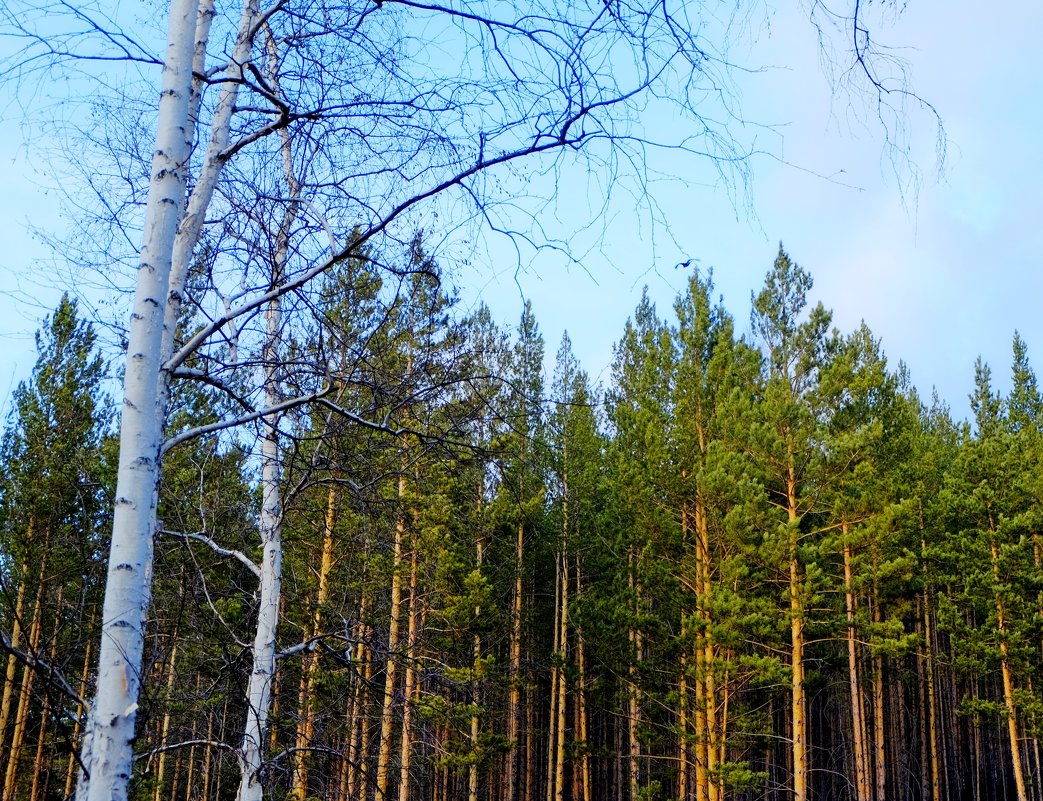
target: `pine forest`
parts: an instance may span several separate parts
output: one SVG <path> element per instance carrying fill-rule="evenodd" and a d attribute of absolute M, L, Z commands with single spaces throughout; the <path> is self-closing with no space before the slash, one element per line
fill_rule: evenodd
<path fill-rule="evenodd" d="M 979 801 L 1043 800 L 1043 406 L 1024 340 L 1014 333 L 1010 395 L 996 393 L 989 366 L 979 361 L 969 382 L 973 420 L 955 422 L 943 402 L 919 397 L 905 368 L 887 361 L 868 326 L 841 332 L 815 297 L 811 277 L 781 247 L 754 299 L 749 323 L 732 318 L 707 272 L 694 271 L 671 309 L 657 309 L 645 295 L 618 336 L 610 378 L 594 386 L 564 338 L 550 359 L 533 308 L 506 326 L 483 308 L 462 315 L 440 266 L 418 238 L 404 251 L 347 259 L 181 363 L 170 389 L 130 787 L 137 801 L 216 801 L 251 798 L 336 801 Z M 0 453 L 0 779 L 4 801 L 70 798 L 81 770 L 86 701 L 94 695 L 117 465 L 111 366 L 83 309 L 66 296 L 37 333 L 35 369 L 13 394 Z M 187 279 L 174 353 L 210 324 L 212 310 L 191 302 L 193 281 L 206 279 L 205 253 Z"/>

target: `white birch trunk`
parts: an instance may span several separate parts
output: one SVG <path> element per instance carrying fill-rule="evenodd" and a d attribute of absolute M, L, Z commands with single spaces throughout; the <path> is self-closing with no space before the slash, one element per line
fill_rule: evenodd
<path fill-rule="evenodd" d="M 173 356 L 177 322 L 183 301 L 183 294 L 192 260 L 213 195 L 227 158 L 226 153 L 230 143 L 231 124 L 245 65 L 251 59 L 260 12 L 258 0 L 244 0 L 235 48 L 224 74 L 225 78 L 210 126 L 210 137 L 198 178 L 187 201 L 187 206 L 173 243 L 173 251 L 167 303 L 165 314 L 162 355 L 164 366 Z M 210 28 L 215 14 L 215 0 L 199 0 L 199 23 L 194 42 L 194 71 L 201 75 L 205 70 L 205 57 Z M 201 86 L 193 85 L 190 113 L 190 132 L 194 133 L 201 97 Z M 161 376 L 163 397 L 166 401 L 166 373 Z"/>
<path fill-rule="evenodd" d="M 275 674 L 276 635 L 280 612 L 281 577 L 283 555 L 281 535 L 282 511 L 280 488 L 281 471 L 278 432 L 279 414 L 264 417 L 261 450 L 261 472 L 262 506 L 259 523 L 262 551 L 257 627 L 253 644 L 253 664 L 247 694 L 247 721 L 239 756 L 242 773 L 236 801 L 261 801 L 263 790 L 261 773 Z M 283 128 L 280 132 L 283 165 L 290 201 L 279 227 L 272 263 L 272 286 L 277 286 L 285 279 L 291 232 L 299 212 L 300 186 L 294 171 L 289 133 Z M 278 379 L 282 349 L 282 318 L 280 297 L 276 297 L 267 303 L 266 336 L 262 354 L 264 366 L 264 402 L 266 407 L 273 407 L 280 402 Z M 268 40 L 269 82 L 278 93 L 279 87 L 274 40 Z M 256 15 L 256 0 L 246 0 L 241 31 L 253 28 L 252 15 Z"/>
<path fill-rule="evenodd" d="M 96 696 L 91 707 L 82 753 L 83 770 L 76 790 L 79 801 L 112 801 L 126 798 L 132 769 L 134 733 L 140 686 L 145 614 L 149 604 L 156 493 L 164 415 L 159 388 L 164 313 L 174 240 L 184 205 L 186 169 L 190 148 L 190 105 L 198 0 L 172 0 L 160 97 L 155 150 L 153 155 L 135 297 L 129 327 L 115 507 L 105 592 Z"/>
<path fill-rule="evenodd" d="M 242 774 L 236 801 L 260 801 L 263 789 L 261 771 L 275 669 L 275 650 L 281 588 L 282 557 L 281 527 L 282 519 L 278 433 L 278 414 L 264 419 L 261 458 L 262 507 L 259 522 L 262 556 L 257 624 L 253 646 L 253 662 L 247 693 L 247 720 L 239 755 Z M 270 302 L 267 314 L 267 342 L 265 348 L 266 373 L 264 395 L 266 407 L 279 402 L 275 375 L 280 338 L 281 312 L 279 298 Z"/>

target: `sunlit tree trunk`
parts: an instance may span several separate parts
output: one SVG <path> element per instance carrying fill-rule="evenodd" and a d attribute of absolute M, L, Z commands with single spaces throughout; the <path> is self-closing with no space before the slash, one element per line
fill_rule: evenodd
<path fill-rule="evenodd" d="M 192 144 L 201 93 L 204 62 L 214 11 L 213 0 L 171 0 L 155 140 L 146 205 L 136 289 L 128 332 L 115 507 L 104 598 L 96 695 L 90 709 L 82 747 L 83 770 L 76 788 L 79 801 L 117 801 L 126 797 L 132 769 L 133 744 L 144 640 L 144 622 L 150 598 L 155 508 L 167 398 L 167 382 L 163 367 L 172 350 L 180 297 L 210 199 L 226 160 L 230 126 L 244 64 L 249 63 L 258 12 L 257 0 L 245 0 L 237 38 L 214 113 L 206 158 L 195 180 L 187 217 L 182 221 Z"/>
<path fill-rule="evenodd" d="M 393 735 L 395 691 L 397 676 L 397 663 L 400 640 L 403 552 L 405 533 L 405 510 L 400 507 L 394 533 L 392 579 L 388 631 L 388 653 L 385 674 L 376 780 L 377 797 L 378 801 L 386 800 L 389 783 L 389 769 Z M 400 473 L 398 480 L 398 496 L 400 504 L 404 503 L 406 484 L 405 473 Z"/>
<path fill-rule="evenodd" d="M 701 662 L 704 691 L 706 734 L 706 765 L 707 801 L 719 801 L 723 789 L 718 772 L 718 763 L 723 743 L 720 730 L 716 680 L 716 655 L 712 632 L 712 622 L 710 603 L 713 592 L 708 519 L 706 507 L 701 502 L 697 502 L 695 510 L 696 533 L 698 538 L 697 555 L 698 609 L 703 625 L 701 653 Z M 699 432 L 701 447 L 705 447 L 701 427 Z"/>
<path fill-rule="evenodd" d="M 564 550 L 560 556 L 561 568 L 561 608 L 559 628 L 559 653 L 561 664 L 558 670 L 556 741 L 556 754 L 554 766 L 555 782 L 554 801 L 563 801 L 565 786 L 565 749 L 567 710 L 566 698 L 567 692 L 567 676 L 564 668 L 568 654 L 569 586 L 568 555 Z"/>
<path fill-rule="evenodd" d="M 364 597 L 359 606 L 359 619 L 354 626 L 355 642 L 352 653 L 352 664 L 356 675 L 351 683 L 350 698 L 346 713 L 346 742 L 342 750 L 340 768 L 339 791 L 337 797 L 339 801 L 355 801 L 357 780 L 362 757 L 360 745 L 364 710 L 363 703 L 364 683 L 362 679 L 365 673 L 366 651 L 365 640 L 366 629 L 363 619 L 368 605 Z"/>
<path fill-rule="evenodd" d="M 26 580 L 28 565 L 23 565 L 12 619 L 11 638 L 11 650 L 6 661 L 2 699 L 0 699 L 0 756 L 4 753 L 5 740 L 11 712 L 17 673 L 17 661 L 14 650 L 20 648 L 23 629 L 22 623 L 24 611 L 24 603 L 26 592 Z M 32 537 L 33 526 L 31 520 L 28 529 L 28 537 Z"/>
<path fill-rule="evenodd" d="M 807 730 L 807 707 L 805 691 L 804 662 L 804 615 L 800 570 L 797 552 L 799 534 L 795 468 L 791 450 L 789 457 L 786 491 L 788 520 L 790 629 L 791 633 L 791 703 L 793 794 L 794 801 L 806 801 L 808 797 Z"/>
<path fill-rule="evenodd" d="M 85 698 L 90 670 L 94 640 L 92 635 L 87 641 L 80 679 L 77 689 L 79 698 Z M 68 799 L 72 791 L 77 766 L 76 753 L 70 753 L 68 761 L 62 798 Z M 78 748 L 86 709 L 81 706 L 76 709 L 76 716 L 70 740 L 71 748 Z M 87 630 L 93 632 L 96 621 L 96 616 L 93 612 Z"/>
<path fill-rule="evenodd" d="M 171 649 L 167 670 L 167 675 L 165 684 L 166 692 L 166 703 L 160 729 L 160 735 L 158 744 L 161 748 L 166 745 L 169 734 L 171 719 L 170 702 L 176 677 L 177 635 L 176 629 L 172 636 L 174 643 Z M 163 751 L 158 755 L 155 785 L 153 796 L 153 801 L 161 801 L 164 797 L 164 784 L 167 752 Z M 175 793 L 171 792 L 168 797 L 173 798 Z"/>
<path fill-rule="evenodd" d="M 410 550 L 410 571 L 408 621 L 405 656 L 406 660 L 403 681 L 403 691 L 404 695 L 400 755 L 399 801 L 409 801 L 411 778 L 411 762 L 413 746 L 413 708 L 416 702 L 417 684 L 417 652 L 419 632 L 418 559 L 417 545 L 414 541 Z"/>
<path fill-rule="evenodd" d="M 591 801 L 591 777 L 590 750 L 587 692 L 587 680 L 585 642 L 582 628 L 576 628 L 577 677 L 577 737 L 581 748 L 580 757 L 580 774 L 582 785 L 582 795 L 574 793 L 572 801 Z M 575 560 L 576 590 L 577 597 L 582 595 L 582 576 L 578 554 Z"/>
<path fill-rule="evenodd" d="M 212 754 L 213 748 L 209 745 L 205 745 L 202 750 L 203 752 L 203 762 L 200 786 L 200 798 L 204 801 L 208 801 L 210 797 L 211 778 Z M 215 715 L 213 711 L 207 712 L 207 720 L 206 739 L 208 743 L 213 742 L 214 730 L 214 723 Z"/>
<path fill-rule="evenodd" d="M 370 754 L 372 735 L 366 712 L 366 693 L 363 689 L 360 708 L 360 723 L 361 733 L 359 750 L 360 756 L 359 764 L 360 769 L 355 771 L 356 787 L 359 801 L 366 801 L 367 790 L 371 776 L 370 769 L 372 760 Z M 363 687 L 369 687 L 372 683 L 375 669 L 372 649 L 365 648 L 363 654 Z"/>
<path fill-rule="evenodd" d="M 534 801 L 538 781 L 537 764 L 537 741 L 535 736 L 536 728 L 536 687 L 535 682 L 530 675 L 526 683 L 525 702 L 525 768 L 523 772 L 525 786 L 524 801 Z"/>
<path fill-rule="evenodd" d="M 842 533 L 845 539 L 843 549 L 846 615 L 847 619 L 847 641 L 849 686 L 853 732 L 853 746 L 856 782 L 855 783 L 858 801 L 871 801 L 869 761 L 866 747 L 865 712 L 858 667 L 858 653 L 854 621 L 856 608 L 852 582 L 853 578 L 851 546 L 846 542 L 848 531 L 848 525 L 845 521 L 842 525 Z"/>
<path fill-rule="evenodd" d="M 1013 678 L 1010 667 L 1004 604 L 998 590 L 995 593 L 995 604 L 1001 661 L 1001 671 L 1008 732 L 1012 763 L 1012 768 L 1017 796 L 1017 801 L 1028 801 L 1022 761 L 1019 729 L 1014 694 Z M 994 540 L 990 546 L 993 576 L 996 586 L 1000 584 L 999 561 L 999 550 Z"/>
<path fill-rule="evenodd" d="M 20 690 L 5 775 L 3 797 L 4 801 L 14 801 L 20 760 L 28 723 L 29 710 L 35 673 L 27 664 L 23 669 Z M 41 569 L 41 578 L 35 599 L 29 631 L 28 652 L 36 655 L 41 634 L 41 609 L 44 583 Z"/>
<path fill-rule="evenodd" d="M 689 741 L 689 721 L 688 717 L 689 703 L 689 695 L 687 673 L 689 664 L 687 655 L 682 653 L 680 658 L 678 683 L 678 796 L 679 801 L 688 801 L 689 757 L 690 752 Z"/>
<path fill-rule="evenodd" d="M 47 740 L 48 725 L 54 713 L 49 696 L 45 695 L 44 701 L 37 733 L 37 745 L 33 763 L 32 782 L 28 801 L 37 801 L 41 790 L 41 779 L 45 779 L 42 792 L 46 793 L 46 785 L 50 779 L 50 771 L 46 771 L 46 778 L 44 767 L 44 757 Z M 54 615 L 51 629 L 52 633 L 48 654 L 50 664 L 57 664 L 58 633 L 60 629 L 64 592 L 64 587 L 59 587 L 56 600 L 54 604 Z"/>
<path fill-rule="evenodd" d="M 307 796 L 309 759 L 307 754 L 314 735 L 315 695 L 319 664 L 318 656 L 314 649 L 309 649 L 304 662 L 299 691 L 299 717 L 296 728 L 295 747 L 297 751 L 293 783 L 291 793 L 294 798 L 304 800 Z M 315 605 L 308 637 L 318 637 L 321 632 L 323 611 L 328 601 L 329 591 L 329 577 L 333 564 L 333 532 L 336 520 L 336 490 L 331 486 L 327 492 L 327 500 L 324 518 L 322 547 L 317 575 L 317 584 Z"/>

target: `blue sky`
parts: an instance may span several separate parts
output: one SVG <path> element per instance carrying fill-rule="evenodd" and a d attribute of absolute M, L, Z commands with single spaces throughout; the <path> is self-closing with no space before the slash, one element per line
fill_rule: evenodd
<path fill-rule="evenodd" d="M 1038 70 L 1036 34 L 1043 26 L 1043 3 L 1012 3 L 996 14 L 958 13 L 959 4 L 914 0 L 884 36 L 908 62 L 913 88 L 937 107 L 949 138 L 944 174 L 935 175 L 934 128 L 928 115 L 909 114 L 912 154 L 923 172 L 919 190 L 899 183 L 883 153 L 880 129 L 858 122 L 859 109 L 834 92 L 818 68 L 814 37 L 798 12 L 775 15 L 771 39 L 762 39 L 753 57 L 789 66 L 747 79 L 742 104 L 747 117 L 781 124 L 779 138 L 763 137 L 792 167 L 766 157 L 753 162 L 754 216 L 734 206 L 720 187 L 673 187 L 659 199 L 681 248 L 661 247 L 654 261 L 641 259 L 642 248 L 630 247 L 611 264 L 584 264 L 598 282 L 581 272 L 505 271 L 495 291 L 485 291 L 501 320 L 520 315 L 522 294 L 532 299 L 552 353 L 566 327 L 589 373 L 607 378 L 612 346 L 646 283 L 664 315 L 686 279 L 673 265 L 689 257 L 714 270 L 717 286 L 742 330 L 748 327 L 750 292 L 758 289 L 782 241 L 790 255 L 815 277 L 814 297 L 833 309 L 837 326 L 848 331 L 864 319 L 883 344 L 891 362 L 905 361 L 919 390 L 928 398 L 933 386 L 959 417 L 967 416 L 974 362 L 979 354 L 990 363 L 997 386 L 1007 388 L 1012 336 L 1019 329 L 1038 372 L 1043 370 L 1043 223 L 1039 219 L 1043 197 L 1043 71 Z M 833 183 L 810 173 L 837 176 Z"/>
<path fill-rule="evenodd" d="M 532 300 L 552 355 L 565 328 L 590 375 L 607 379 L 612 347 L 645 284 L 664 315 L 687 278 L 675 265 L 690 258 L 713 270 L 720 291 L 743 331 L 747 325 L 750 293 L 758 288 L 782 240 L 791 256 L 815 276 L 814 298 L 834 310 L 837 326 L 847 331 L 864 319 L 881 340 L 891 361 L 905 360 L 922 394 L 936 387 L 958 416 L 966 415 L 974 361 L 979 354 L 991 364 L 999 386 L 1006 387 L 1012 334 L 1018 328 L 1039 371 L 1043 369 L 1043 269 L 1043 224 L 1039 220 L 1043 190 L 1043 71 L 1038 70 L 1035 38 L 1043 26 L 1043 4 L 1021 0 L 991 14 L 941 0 L 914 0 L 881 36 L 908 63 L 913 88 L 939 110 L 949 141 L 945 171 L 939 180 L 934 173 L 934 127 L 931 118 L 912 109 L 907 119 L 911 156 L 924 174 L 918 190 L 895 177 L 879 128 L 869 123 L 859 101 L 835 93 L 821 69 L 814 35 L 797 3 L 754 19 L 755 45 L 738 54 L 745 65 L 766 68 L 738 79 L 743 117 L 772 127 L 741 129 L 768 154 L 753 158 L 752 209 L 746 208 L 708 169 L 653 187 L 665 227 L 649 228 L 633 205 L 618 194 L 602 243 L 582 245 L 582 268 L 538 255 L 521 263 L 495 249 L 458 271 L 456 280 L 467 305 L 482 297 L 503 323 L 517 320 L 524 297 Z M 32 332 L 62 291 L 47 248 L 28 234 L 28 225 L 60 234 L 69 224 L 21 142 L 37 133 L 10 103 L 0 106 L 0 214 L 3 245 L 0 260 L 0 399 L 28 374 L 33 362 Z"/>

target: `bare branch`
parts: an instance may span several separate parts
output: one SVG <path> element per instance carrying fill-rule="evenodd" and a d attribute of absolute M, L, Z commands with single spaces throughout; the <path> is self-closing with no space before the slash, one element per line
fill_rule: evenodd
<path fill-rule="evenodd" d="M 221 546 L 210 537 L 200 532 L 178 532 L 160 528 L 157 533 L 184 540 L 191 540 L 200 542 L 206 545 L 212 550 L 219 555 L 236 559 L 260 580 L 260 569 L 255 562 L 240 551 L 232 549 L 227 549 Z"/>

